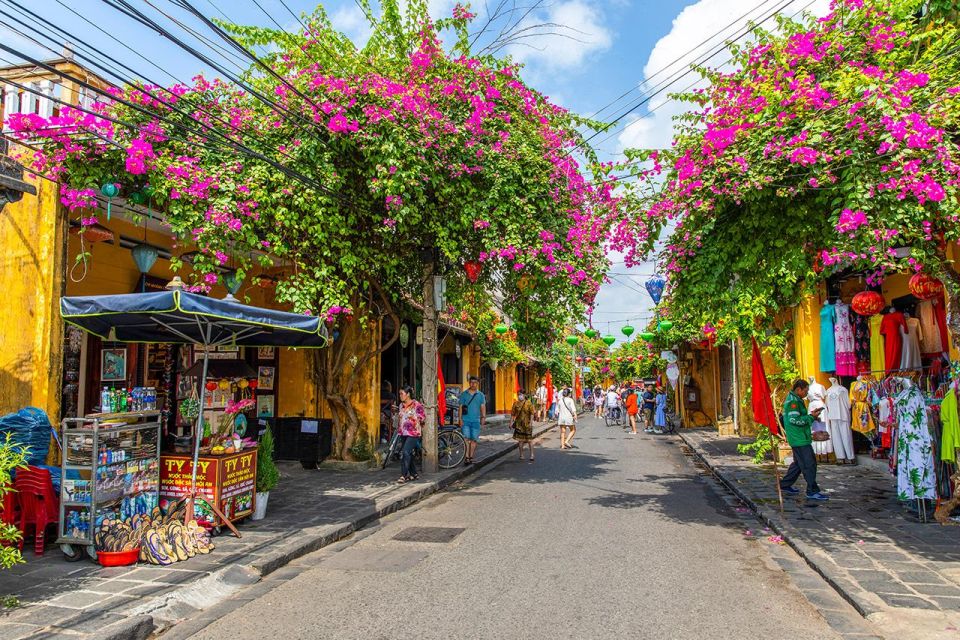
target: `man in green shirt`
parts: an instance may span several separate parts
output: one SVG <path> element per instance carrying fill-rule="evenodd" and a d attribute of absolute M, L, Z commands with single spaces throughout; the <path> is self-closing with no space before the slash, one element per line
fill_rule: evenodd
<path fill-rule="evenodd" d="M 812 447 L 811 425 L 819 416 L 823 409 L 817 409 L 809 415 L 803 400 L 807 395 L 810 384 L 801 379 L 794 382 L 792 389 L 785 399 L 782 412 L 785 434 L 793 453 L 793 460 L 780 484 L 782 492 L 795 496 L 800 491 L 792 486 L 802 473 L 807 485 L 806 495 L 809 500 L 825 501 L 829 498 L 821 492 L 816 480 L 817 466 L 815 454 Z"/>

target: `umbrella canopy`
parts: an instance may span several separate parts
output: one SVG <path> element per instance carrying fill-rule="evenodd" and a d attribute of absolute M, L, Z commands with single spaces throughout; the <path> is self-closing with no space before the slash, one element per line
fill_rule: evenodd
<path fill-rule="evenodd" d="M 322 347 L 327 344 L 326 329 L 317 317 L 250 306 L 234 300 L 221 300 L 182 291 L 173 291 L 93 296 L 65 297 L 61 299 L 61 314 L 65 321 L 93 334 L 106 341 L 211 345 L 227 344 L 246 346 Z"/>

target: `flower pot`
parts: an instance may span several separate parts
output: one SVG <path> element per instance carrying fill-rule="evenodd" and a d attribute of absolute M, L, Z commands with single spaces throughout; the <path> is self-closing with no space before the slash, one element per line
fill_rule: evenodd
<path fill-rule="evenodd" d="M 256 492 L 256 503 L 254 512 L 251 517 L 252 520 L 261 520 L 265 518 L 268 500 L 270 492 Z"/>

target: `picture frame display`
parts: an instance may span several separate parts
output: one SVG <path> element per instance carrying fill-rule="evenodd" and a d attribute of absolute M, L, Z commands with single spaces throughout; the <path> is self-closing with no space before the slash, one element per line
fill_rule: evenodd
<path fill-rule="evenodd" d="M 260 366 L 258 369 L 258 390 L 269 391 L 274 389 L 276 367 L 271 366 Z"/>
<path fill-rule="evenodd" d="M 258 347 L 257 356 L 259 360 L 275 360 L 275 347 Z"/>
<path fill-rule="evenodd" d="M 115 348 L 113 349 L 102 349 L 101 354 L 101 382 L 125 381 L 127 376 L 127 348 Z"/>
<path fill-rule="evenodd" d="M 257 398 L 257 417 L 274 417 L 274 395 L 259 395 Z"/>

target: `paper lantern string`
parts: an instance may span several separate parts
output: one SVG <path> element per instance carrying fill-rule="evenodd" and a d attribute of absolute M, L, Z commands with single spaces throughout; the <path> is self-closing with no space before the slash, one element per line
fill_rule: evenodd
<path fill-rule="evenodd" d="M 107 198 L 107 220 L 111 220 L 111 210 L 112 198 L 118 195 L 119 189 L 115 183 L 106 183 L 101 186 L 101 194 Z"/>

